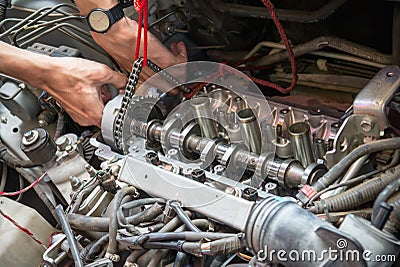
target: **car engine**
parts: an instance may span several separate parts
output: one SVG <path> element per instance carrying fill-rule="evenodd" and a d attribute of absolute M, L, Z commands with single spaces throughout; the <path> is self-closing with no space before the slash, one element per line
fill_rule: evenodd
<path fill-rule="evenodd" d="M 215 1 L 165 1 L 149 0 L 149 30 L 167 46 L 176 41 L 184 41 L 189 51 L 189 62 L 162 69 L 150 60 L 140 57 L 135 61 L 123 95 L 112 87 L 113 98 L 105 105 L 101 128 L 78 126 L 52 96 L 19 80 L 0 74 L 0 158 L 2 163 L 0 189 L 0 266 L 97 266 L 378 266 L 399 266 L 400 258 L 400 5 L 398 1 L 366 1 L 326 0 L 282 1 L 274 7 L 270 1 L 219 0 Z M 121 70 L 115 61 L 93 41 L 74 4 L 68 1 L 13 1 L 0 1 L 0 39 L 15 46 L 54 57 L 81 57 L 104 63 L 115 69 Z M 146 68 L 155 74 L 144 81 L 142 71 Z M 125 15 L 136 17 L 134 9 L 128 8 Z"/>

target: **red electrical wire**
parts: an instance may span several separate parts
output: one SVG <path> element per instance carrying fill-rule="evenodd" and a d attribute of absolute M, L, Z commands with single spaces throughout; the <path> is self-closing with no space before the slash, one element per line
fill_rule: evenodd
<path fill-rule="evenodd" d="M 39 239 L 35 237 L 35 235 L 28 229 L 22 226 L 16 221 L 6 214 L 0 209 L 0 214 L 9 221 L 15 226 L 19 229 L 25 233 L 31 238 L 38 244 L 46 250 L 47 248 Z"/>
<path fill-rule="evenodd" d="M 270 87 L 282 93 L 287 93 L 291 92 L 294 88 L 297 82 L 298 77 L 297 72 L 296 64 L 294 54 L 288 39 L 284 30 L 278 18 L 273 5 L 270 0 L 261 0 L 264 5 L 266 6 L 277 29 L 286 48 L 287 52 L 289 56 L 290 64 L 291 64 L 292 78 L 290 86 L 286 88 L 280 86 L 271 82 L 263 80 L 250 76 L 248 77 L 255 82 L 261 85 Z"/>
<path fill-rule="evenodd" d="M 143 42 L 144 46 L 143 51 L 143 66 L 144 68 L 147 64 L 147 60 L 148 32 L 148 0 L 135 0 L 134 2 L 134 6 L 135 10 L 139 13 L 138 24 L 138 30 L 137 34 L 135 56 L 135 60 L 138 59 L 140 50 L 142 26 L 143 26 L 143 32 L 144 38 Z"/>
<path fill-rule="evenodd" d="M 23 189 L 20 190 L 15 192 L 0 192 L 0 196 L 16 196 L 21 194 L 29 190 L 39 183 L 44 177 L 47 174 L 45 173 L 44 173 L 36 180 L 31 184 Z"/>

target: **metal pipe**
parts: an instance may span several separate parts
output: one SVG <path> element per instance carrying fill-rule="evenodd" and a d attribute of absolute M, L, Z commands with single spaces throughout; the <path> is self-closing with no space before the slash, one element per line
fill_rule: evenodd
<path fill-rule="evenodd" d="M 196 121 L 199 125 L 200 126 L 203 137 L 212 138 L 210 139 L 218 137 L 218 131 L 215 124 L 215 120 L 213 115 L 211 111 L 210 102 L 209 98 L 205 97 L 195 97 L 190 100 L 190 102 L 195 118 Z"/>
<path fill-rule="evenodd" d="M 383 68 L 388 65 L 384 64 L 376 63 L 376 62 L 358 57 L 345 54 L 338 53 L 326 51 L 316 51 L 314 52 L 310 52 L 310 54 L 318 56 L 330 58 L 335 59 L 342 60 L 359 64 L 373 67 L 378 68 Z M 257 53 L 261 48 L 266 47 L 278 49 L 283 50 L 287 49 L 286 48 L 284 44 L 270 41 L 261 41 L 263 42 L 260 42 L 248 53 L 246 55 L 243 59 L 246 59 L 251 57 Z"/>
<path fill-rule="evenodd" d="M 302 164 L 304 168 L 305 168 L 316 161 L 314 152 L 312 144 L 310 128 L 309 124 L 305 122 L 299 122 L 291 125 L 288 130 L 294 154 L 295 159 L 299 160 Z"/>
<path fill-rule="evenodd" d="M 280 20 L 284 21 L 288 21 L 306 23 L 314 23 L 326 18 L 330 15 L 335 12 L 335 10 L 342 6 L 348 0 L 332 0 L 320 8 L 314 11 L 295 10 L 289 9 L 280 9 L 276 8 L 276 13 Z M 261 18 L 272 18 L 265 7 L 257 7 L 248 5 L 244 5 L 231 3 L 224 3 L 219 0 L 215 0 L 210 2 L 214 7 L 216 9 L 221 12 L 228 13 L 234 16 L 242 17 Z"/>
<path fill-rule="evenodd" d="M 241 123 L 242 128 L 244 136 L 244 140 L 250 149 L 250 151 L 259 154 L 261 153 L 261 132 L 256 117 L 253 112 L 250 108 L 245 108 L 247 109 L 240 110 L 237 114 L 238 118 Z"/>
<path fill-rule="evenodd" d="M 353 55 L 358 57 L 364 59 L 377 63 L 385 65 L 390 65 L 392 61 L 391 55 L 387 55 L 383 54 L 378 51 L 362 45 L 340 38 L 333 36 L 320 36 L 310 41 L 297 45 L 293 48 L 293 52 L 296 58 L 297 57 L 317 51 L 322 49 L 328 47 Z M 255 65 L 271 65 L 288 59 L 288 55 L 286 51 L 282 51 L 277 53 L 276 53 L 265 56 L 255 62 Z"/>
<path fill-rule="evenodd" d="M 78 267 L 83 267 L 83 264 L 79 256 L 79 252 L 77 243 L 66 217 L 64 213 L 63 207 L 59 204 L 55 209 L 57 215 L 60 221 L 60 223 L 62 227 L 62 229 L 66 236 L 69 245 L 71 250 L 71 253 L 73 257 L 75 266 Z"/>

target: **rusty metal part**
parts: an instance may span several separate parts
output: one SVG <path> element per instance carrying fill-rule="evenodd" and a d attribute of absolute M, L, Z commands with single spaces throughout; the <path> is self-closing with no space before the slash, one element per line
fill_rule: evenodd
<path fill-rule="evenodd" d="M 320 8 L 314 11 L 295 10 L 287 9 L 280 9 L 276 8 L 276 13 L 280 20 L 284 21 L 288 21 L 306 23 L 314 23 L 326 18 L 330 15 L 335 12 L 335 10 L 342 6 L 348 0 L 332 0 Z M 261 18 L 272 18 L 265 7 L 257 7 L 253 6 L 236 4 L 232 3 L 224 3 L 219 0 L 215 0 L 211 2 L 215 9 L 221 12 L 228 13 L 234 16 L 242 17 Z"/>

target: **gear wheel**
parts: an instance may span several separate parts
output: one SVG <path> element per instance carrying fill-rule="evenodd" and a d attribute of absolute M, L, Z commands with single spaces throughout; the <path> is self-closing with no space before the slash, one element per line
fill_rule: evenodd
<path fill-rule="evenodd" d="M 152 120 L 162 120 L 166 118 L 167 112 L 164 104 L 157 98 L 146 96 L 134 96 L 128 104 L 125 116 L 122 119 L 121 124 L 119 128 L 121 132 L 116 133 L 117 129 L 114 129 L 114 135 L 120 134 L 121 138 L 120 142 L 121 143 L 117 144 L 124 154 L 128 154 L 128 147 L 129 149 L 128 141 L 132 139 L 135 134 L 141 133 L 145 133 L 146 129 L 142 129 L 143 122 L 148 122 Z"/>

